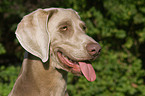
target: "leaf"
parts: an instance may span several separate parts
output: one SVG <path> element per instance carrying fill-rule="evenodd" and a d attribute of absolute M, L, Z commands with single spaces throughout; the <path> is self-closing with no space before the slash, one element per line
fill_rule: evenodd
<path fill-rule="evenodd" d="M 134 16 L 133 20 L 134 18 L 134 22 L 135 24 L 144 23 L 145 22 L 145 18 L 142 14 L 138 13 Z"/>
<path fill-rule="evenodd" d="M 144 41 L 145 43 L 145 27 L 144 29 L 136 32 L 138 34 L 139 38 L 139 42 L 143 43 Z"/>
<path fill-rule="evenodd" d="M 133 39 L 130 37 L 128 37 L 125 44 L 125 47 L 130 48 L 132 47 L 133 43 Z"/>
<path fill-rule="evenodd" d="M 126 37 L 126 32 L 123 30 L 117 30 L 116 34 L 115 34 L 117 38 L 122 39 Z"/>
<path fill-rule="evenodd" d="M 0 43 L 0 54 L 5 54 L 6 52 L 6 51 L 3 45 Z"/>

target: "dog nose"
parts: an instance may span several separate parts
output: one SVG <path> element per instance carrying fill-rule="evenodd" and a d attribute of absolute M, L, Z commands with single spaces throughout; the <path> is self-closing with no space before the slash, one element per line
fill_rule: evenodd
<path fill-rule="evenodd" d="M 101 50 L 101 46 L 97 43 L 91 43 L 87 44 L 86 48 L 88 53 L 92 56 L 96 56 L 100 54 Z"/>

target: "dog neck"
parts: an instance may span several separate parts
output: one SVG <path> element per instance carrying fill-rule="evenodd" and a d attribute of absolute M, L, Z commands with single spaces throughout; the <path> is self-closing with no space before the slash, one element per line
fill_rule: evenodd
<path fill-rule="evenodd" d="M 23 62 L 23 66 L 21 67 L 23 67 L 21 77 L 23 81 L 24 82 L 27 84 L 27 88 L 31 88 L 29 89 L 32 90 L 39 92 L 40 96 L 46 96 L 44 95 L 51 96 L 64 96 L 65 94 L 67 82 L 67 72 L 59 69 L 53 68 L 51 65 L 55 63 L 55 61 L 54 63 L 52 59 L 51 61 L 51 57 L 48 62 L 44 63 L 42 63 L 42 61 L 38 58 L 28 53 L 26 53 L 25 56 L 25 58 Z"/>

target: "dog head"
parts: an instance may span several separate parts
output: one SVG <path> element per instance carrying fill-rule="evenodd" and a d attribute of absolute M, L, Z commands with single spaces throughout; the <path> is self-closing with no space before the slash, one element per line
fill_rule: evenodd
<path fill-rule="evenodd" d="M 80 75 L 83 73 L 85 77 L 86 77 L 88 81 L 94 81 L 96 78 L 95 72 L 91 64 L 90 65 L 90 60 L 92 60 L 96 58 L 100 53 L 101 48 L 99 44 L 93 39 L 87 35 L 86 36 L 85 31 L 86 27 L 84 22 L 80 20 L 80 18 L 76 11 L 75 11 L 71 9 L 54 8 L 50 8 L 48 9 L 39 9 L 25 16 L 19 24 L 17 29 L 16 31 L 16 35 L 20 43 L 26 51 L 27 51 L 35 56 L 39 57 L 42 61 L 42 62 L 46 62 L 50 56 L 56 63 L 55 65 L 50 65 L 56 68 L 66 70 L 66 71 L 71 72 L 76 75 Z"/>

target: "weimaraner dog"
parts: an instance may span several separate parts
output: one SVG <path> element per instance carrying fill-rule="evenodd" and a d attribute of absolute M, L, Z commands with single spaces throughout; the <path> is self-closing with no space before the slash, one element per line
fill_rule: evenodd
<path fill-rule="evenodd" d="M 100 53 L 101 48 L 99 44 L 93 39 L 87 35 L 86 36 L 85 31 L 86 27 L 84 22 L 80 20 L 80 18 L 76 11 L 72 10 L 73 9 L 53 8 L 49 8 L 47 9 L 39 9 L 25 16 L 19 24 L 16 31 L 16 36 L 21 45 L 26 51 L 24 59 L 22 66 L 21 71 L 9 96 L 68 96 L 67 91 L 66 93 L 67 77 L 67 73 L 70 72 L 78 76 L 84 75 L 88 81 L 94 81 L 96 78 L 95 72 L 92 66 L 89 62 L 90 60 L 94 60 Z"/>

